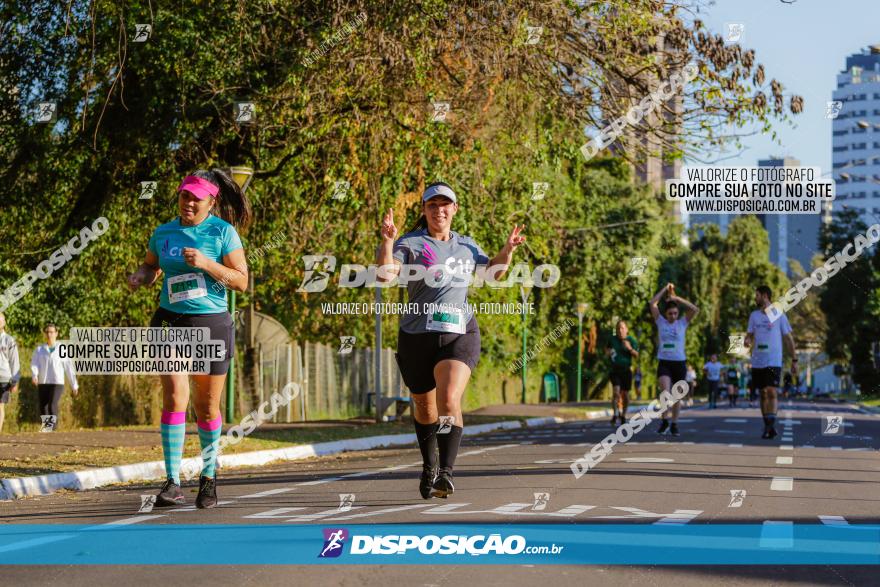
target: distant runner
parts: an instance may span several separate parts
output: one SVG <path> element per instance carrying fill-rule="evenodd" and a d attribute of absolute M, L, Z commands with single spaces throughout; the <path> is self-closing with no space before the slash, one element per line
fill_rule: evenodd
<path fill-rule="evenodd" d="M 625 321 L 619 320 L 616 327 L 616 333 L 610 340 L 605 352 L 611 360 L 612 405 L 614 413 L 610 425 L 615 426 L 619 418 L 620 424 L 626 423 L 626 413 L 629 402 L 628 394 L 632 384 L 632 361 L 634 357 L 638 357 L 638 344 L 635 338 L 628 334 L 628 328 Z"/>
<path fill-rule="evenodd" d="M 708 386 L 708 391 L 709 409 L 714 409 L 717 407 L 716 403 L 720 388 L 721 378 L 721 372 L 724 366 L 718 361 L 717 354 L 713 354 L 708 362 L 703 365 L 703 370 L 706 375 Z"/>
<path fill-rule="evenodd" d="M 775 422 L 777 410 L 777 395 L 783 363 L 783 340 L 792 357 L 792 375 L 797 376 L 797 362 L 795 342 L 792 336 L 792 329 L 786 316 L 782 314 L 772 322 L 765 312 L 772 299 L 772 292 L 768 286 L 762 285 L 755 290 L 755 302 L 758 307 L 749 317 L 746 339 L 746 345 L 752 349 L 752 376 L 755 388 L 761 393 L 761 410 L 764 421 L 764 431 L 761 438 L 771 439 L 776 437 Z"/>
<path fill-rule="evenodd" d="M 683 298 L 675 296 L 673 284 L 669 283 L 656 294 L 650 302 L 649 306 L 658 331 L 658 381 L 659 391 L 669 391 L 673 383 L 686 379 L 686 365 L 685 338 L 687 327 L 699 311 L 697 307 Z M 670 410 L 663 413 L 661 426 L 658 430 L 658 434 L 664 434 L 668 429 L 673 436 L 679 436 L 677 422 L 682 402 L 676 402 Z M 658 307 L 660 300 L 665 294 L 666 304 L 662 317 Z M 679 304 L 685 309 L 685 317 L 679 317 Z M 669 411 L 673 412 L 671 428 L 668 419 Z"/>
<path fill-rule="evenodd" d="M 736 407 L 739 390 L 739 383 L 740 375 L 736 364 L 731 363 L 727 368 L 725 375 L 725 379 L 727 386 L 727 391 L 729 407 Z"/>

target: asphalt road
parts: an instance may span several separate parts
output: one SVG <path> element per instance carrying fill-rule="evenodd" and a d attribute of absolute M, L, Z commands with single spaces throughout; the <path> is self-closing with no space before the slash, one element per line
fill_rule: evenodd
<path fill-rule="evenodd" d="M 447 500 L 422 500 L 417 492 L 420 461 L 416 448 L 374 451 L 225 472 L 219 476 L 220 508 L 202 511 L 189 506 L 138 513 L 142 496 L 156 491 L 158 484 L 70 493 L 0 503 L 0 523 L 9 524 L 325 524 L 329 526 L 396 523 L 689 524 L 785 522 L 834 525 L 880 524 L 880 459 L 877 454 L 880 418 L 846 405 L 782 401 L 780 408 L 779 439 L 761 440 L 762 425 L 758 408 L 682 410 L 680 438 L 657 436 L 654 423 L 625 444 L 619 444 L 599 466 L 577 480 L 568 466 L 613 429 L 606 420 L 576 421 L 553 426 L 501 432 L 465 439 L 456 467 L 456 493 Z M 582 585 L 586 579 L 605 585 L 762 585 L 770 584 L 877 585 L 876 567 L 839 565 L 789 566 L 742 565 L 720 566 L 482 566 L 478 565 L 396 566 L 21 566 L 11 565 L 0 570 L 5 585 L 177 584 L 187 579 L 218 584 L 425 585 L 534 585 L 549 579 L 560 585 Z M 843 415 L 841 434 L 826 435 L 828 414 Z M 187 488 L 187 501 L 192 505 L 196 488 Z"/>

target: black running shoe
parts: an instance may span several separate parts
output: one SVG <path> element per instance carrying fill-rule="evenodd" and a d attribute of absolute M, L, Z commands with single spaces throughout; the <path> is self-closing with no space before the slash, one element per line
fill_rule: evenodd
<path fill-rule="evenodd" d="M 678 428 L 677 423 L 672 423 L 670 428 L 670 432 L 672 436 L 679 436 L 680 434 Z"/>
<path fill-rule="evenodd" d="M 427 465 L 423 465 L 423 470 L 420 479 L 419 490 L 423 499 L 429 499 L 433 496 L 431 494 L 433 487 L 433 485 L 437 477 L 437 470 L 435 467 L 431 467 Z"/>
<path fill-rule="evenodd" d="M 620 424 L 623 425 L 627 423 L 627 419 L 623 416 L 621 416 L 620 419 Z"/>
<path fill-rule="evenodd" d="M 158 494 L 155 504 L 157 506 L 171 506 L 180 505 L 185 503 L 185 497 L 181 489 L 181 487 L 170 478 L 168 478 Z"/>
<path fill-rule="evenodd" d="M 661 423 L 660 427 L 657 431 L 658 434 L 664 434 L 667 430 L 669 426 L 669 424 L 668 420 L 664 419 L 663 419 Z"/>
<path fill-rule="evenodd" d="M 768 438 L 771 439 L 775 438 L 778 434 L 776 430 L 775 431 L 775 427 L 771 426 L 769 429 L 768 434 Z"/>
<path fill-rule="evenodd" d="M 200 476 L 199 483 L 199 491 L 196 500 L 196 504 L 197 508 L 204 509 L 213 508 L 217 506 L 216 482 L 216 478 L 212 477 Z"/>
<path fill-rule="evenodd" d="M 454 486 L 452 480 L 452 475 L 450 471 L 445 470 L 441 470 L 433 484 L 433 490 L 432 495 L 435 497 L 446 498 L 454 492 Z"/>
<path fill-rule="evenodd" d="M 767 427 L 766 424 L 762 435 L 762 439 L 768 439 L 770 438 L 769 427 Z"/>

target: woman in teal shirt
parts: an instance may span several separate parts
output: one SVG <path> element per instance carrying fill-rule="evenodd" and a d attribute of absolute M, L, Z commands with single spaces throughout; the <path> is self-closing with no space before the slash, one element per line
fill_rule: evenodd
<path fill-rule="evenodd" d="M 220 400 L 234 347 L 233 320 L 227 309 L 226 287 L 242 293 L 248 285 L 248 272 L 244 250 L 236 228 L 246 228 L 252 217 L 250 204 L 227 170 L 198 170 L 184 179 L 178 189 L 179 217 L 156 228 L 150 240 L 145 260 L 128 279 L 130 290 L 154 284 L 163 274 L 160 305 L 150 322 L 151 327 L 209 327 L 211 340 L 224 340 L 226 347 L 225 360 L 211 362 L 210 374 L 191 374 L 196 386 L 194 402 L 203 461 L 196 506 L 200 508 L 215 507 L 217 503 L 215 466 L 217 451 L 204 449 L 216 445 L 221 433 Z M 189 379 L 186 373 L 160 374 L 163 390 L 163 405 L 161 432 L 167 479 L 157 497 L 156 506 L 166 506 L 184 503 L 179 474 L 185 435 L 185 416 L 189 398 Z"/>

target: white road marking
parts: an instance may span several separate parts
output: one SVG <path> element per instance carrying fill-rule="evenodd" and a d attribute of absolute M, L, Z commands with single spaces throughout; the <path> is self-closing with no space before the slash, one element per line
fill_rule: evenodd
<path fill-rule="evenodd" d="M 673 459 L 665 458 L 656 458 L 645 457 L 641 458 L 624 458 L 619 460 L 624 462 L 635 463 L 670 463 L 675 461 Z"/>
<path fill-rule="evenodd" d="M 518 444 L 506 444 L 502 445 L 484 448 L 459 454 L 458 457 L 466 456 L 470 456 L 484 453 L 490 451 L 498 450 L 518 446 Z"/>
<path fill-rule="evenodd" d="M 309 522 L 333 516 L 342 513 L 348 513 L 340 511 L 338 506 L 331 509 L 325 510 L 311 514 L 302 515 L 289 517 L 286 522 L 300 523 L 301 522 Z M 361 509 L 367 506 L 353 506 L 347 511 L 352 511 L 356 509 Z"/>
<path fill-rule="evenodd" d="M 94 530 L 105 529 L 116 526 L 137 524 L 148 520 L 166 517 L 166 514 L 156 514 L 152 515 L 141 515 L 129 518 L 125 518 L 94 526 L 87 527 L 82 529 L 84 531 L 90 531 Z"/>
<path fill-rule="evenodd" d="M 793 491 L 793 478 L 789 477 L 773 477 L 771 484 L 770 489 L 776 491 Z"/>
<path fill-rule="evenodd" d="M 844 528 L 850 530 L 864 530 L 873 532 L 877 532 L 878 526 L 877 524 L 856 525 L 850 525 L 848 521 L 843 516 L 833 515 L 819 515 L 818 517 L 823 524 L 835 527 Z"/>
<path fill-rule="evenodd" d="M 430 506 L 430 504 L 414 504 L 416 505 L 411 505 L 374 510 L 349 516 L 334 518 L 334 521 L 348 520 L 365 517 L 380 515 L 384 513 L 391 513 L 416 509 Z"/>
<path fill-rule="evenodd" d="M 244 519 L 277 519 L 291 517 L 293 517 L 285 515 L 286 513 L 294 511 L 300 511 L 306 509 L 305 507 L 283 507 L 255 514 L 243 516 Z"/>
<path fill-rule="evenodd" d="M 491 510 L 463 510 L 459 509 L 472 504 L 466 503 L 456 503 L 437 506 L 427 510 L 423 510 L 421 514 L 436 515 L 488 514 L 504 515 L 508 516 L 512 515 L 521 516 L 542 516 L 565 517 L 571 518 L 583 512 L 596 507 L 588 505 L 570 505 L 555 512 L 547 511 L 520 511 L 522 510 L 533 507 L 535 503 L 513 503 L 498 507 Z"/>
<path fill-rule="evenodd" d="M 663 524 L 673 524 L 677 525 L 686 524 L 703 512 L 700 510 L 675 510 L 675 513 L 670 514 L 654 523 L 654 525 Z"/>
<path fill-rule="evenodd" d="M 292 487 L 286 487 L 284 488 L 278 488 L 257 493 L 241 496 L 237 499 L 245 499 L 266 497 L 283 493 L 284 493 L 296 490 Z"/>
<path fill-rule="evenodd" d="M 60 541 L 75 537 L 77 534 L 61 534 L 54 536 L 47 536 L 23 541 L 0 547 L 0 553 L 5 552 L 10 552 L 15 551 Z"/>
<path fill-rule="evenodd" d="M 733 444 L 728 444 L 728 447 L 733 448 L 742 448 L 743 446 L 743 444 L 739 443 L 731 443 Z"/>
<path fill-rule="evenodd" d="M 833 450 L 842 450 L 842 447 L 840 446 L 831 446 L 830 449 Z"/>
<path fill-rule="evenodd" d="M 780 448 L 780 450 L 793 450 L 793 445 L 781 445 Z"/>
<path fill-rule="evenodd" d="M 759 544 L 760 548 L 793 548 L 793 521 L 764 521 L 762 527 Z"/>
<path fill-rule="evenodd" d="M 192 506 L 188 506 L 172 509 L 168 511 L 172 512 L 187 512 L 196 511 L 198 508 L 194 505 L 190 505 Z M 232 501 L 226 500 L 224 501 L 218 501 L 217 506 L 228 505 L 236 502 Z"/>
<path fill-rule="evenodd" d="M 604 516 L 596 516 L 589 519 L 635 519 L 656 518 L 669 521 L 664 523 L 675 521 L 674 523 L 686 523 L 703 511 L 689 510 L 676 510 L 670 514 L 659 514 L 633 507 L 625 507 L 609 506 L 613 509 L 629 512 L 630 515 Z"/>
<path fill-rule="evenodd" d="M 745 432 L 741 430 L 734 430 L 718 429 L 720 430 L 715 430 L 716 433 L 741 435 L 745 434 Z"/>
<path fill-rule="evenodd" d="M 776 464 L 779 465 L 788 465 L 793 464 L 793 458 L 791 457 L 782 456 L 778 456 L 776 460 Z"/>
<path fill-rule="evenodd" d="M 744 418 L 727 418 L 722 421 L 725 423 L 746 423 L 748 420 Z"/>

